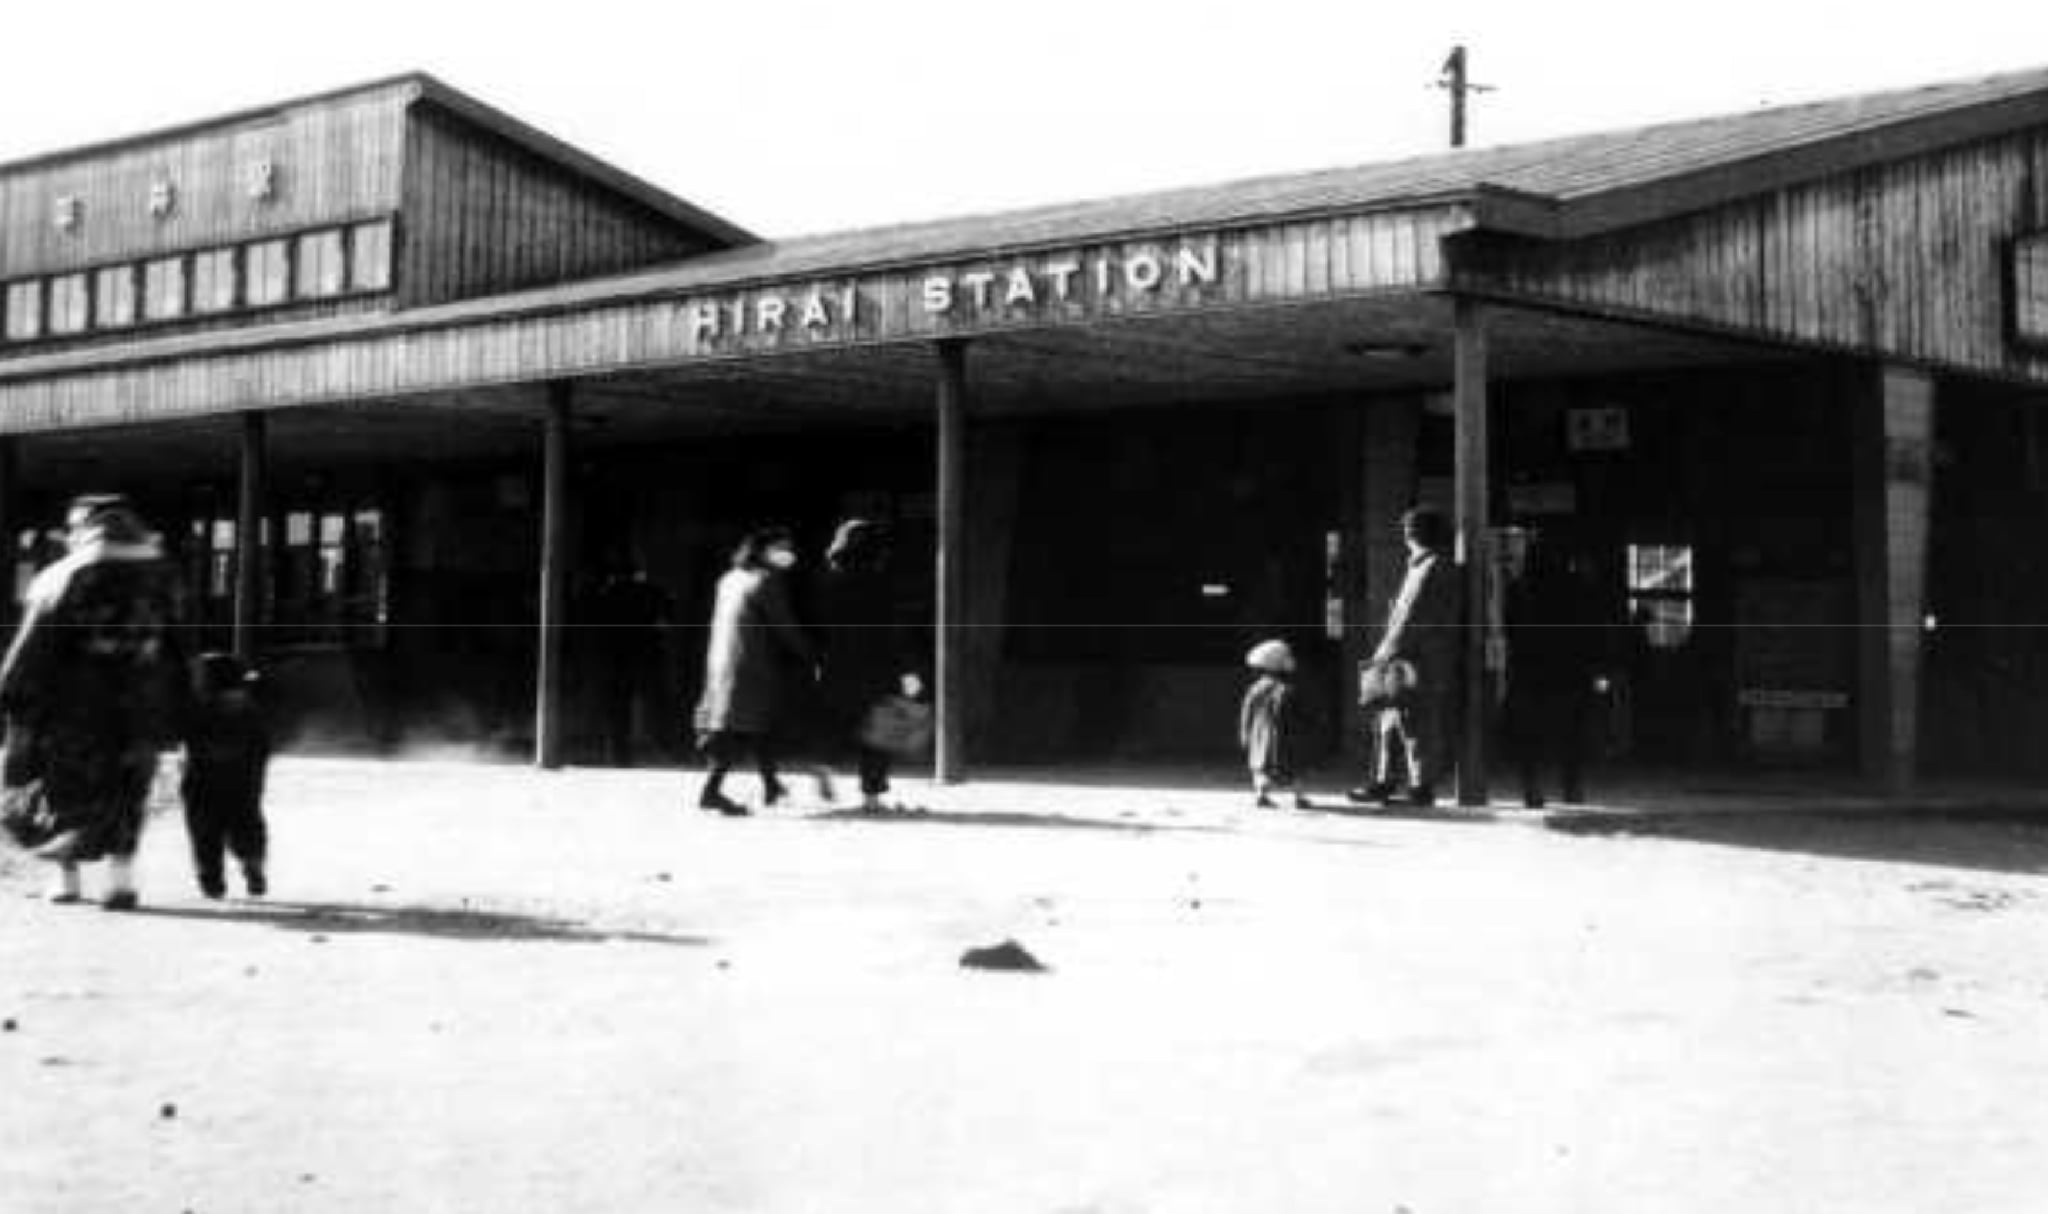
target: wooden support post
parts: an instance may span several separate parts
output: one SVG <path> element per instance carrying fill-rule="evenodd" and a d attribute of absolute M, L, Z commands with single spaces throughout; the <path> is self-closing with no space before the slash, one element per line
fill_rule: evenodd
<path fill-rule="evenodd" d="M 251 412 L 241 415 L 237 510 L 235 571 L 231 641 L 234 654 L 246 663 L 253 663 L 257 657 L 262 626 L 264 574 L 268 565 L 262 536 L 267 492 L 267 420 L 264 414 Z"/>
<path fill-rule="evenodd" d="M 1861 771 L 1895 795 L 1910 792 L 1917 777 L 1919 692 L 1932 476 L 1932 443 L 1936 395 L 1933 379 L 1922 371 L 1885 366 L 1857 399 L 1852 443 L 1858 638 L 1857 728 Z"/>
<path fill-rule="evenodd" d="M 965 658 L 964 496 L 966 381 L 966 345 L 960 340 L 942 340 L 936 345 L 939 367 L 937 390 L 937 502 L 935 672 L 936 739 L 934 775 L 939 783 L 958 783 L 965 779 L 965 723 L 968 700 L 964 684 Z"/>
<path fill-rule="evenodd" d="M 574 388 L 566 381 L 548 385 L 543 447 L 541 540 L 535 724 L 535 765 L 545 770 L 562 767 L 562 659 L 568 583 L 570 421 Z"/>
<path fill-rule="evenodd" d="M 1491 519 L 1489 478 L 1488 359 L 1485 310 L 1479 302 L 1460 297 L 1454 301 L 1454 384 L 1456 532 L 1463 584 L 1461 733 L 1457 771 L 1459 805 L 1478 808 L 1488 803 L 1488 736 L 1491 701 L 1487 666 L 1487 622 L 1492 569 L 1488 530 Z"/>

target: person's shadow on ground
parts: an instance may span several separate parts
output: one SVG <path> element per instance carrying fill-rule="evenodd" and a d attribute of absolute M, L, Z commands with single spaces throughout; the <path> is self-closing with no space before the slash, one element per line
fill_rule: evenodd
<path fill-rule="evenodd" d="M 492 910 L 404 905 L 389 906 L 314 902 L 246 901 L 194 906 L 142 905 L 136 914 L 218 924 L 249 924 L 322 936 L 361 934 L 391 934 L 468 941 L 581 943 L 628 943 L 702 947 L 714 943 L 710 937 L 689 934 L 606 928 L 572 920 Z"/>
<path fill-rule="evenodd" d="M 890 825 L 925 825 L 1062 829 L 1109 832 L 1150 833 L 1172 830 L 1213 832 L 1218 828 L 1196 824 L 1110 819 L 1015 811 L 955 812 L 918 809 L 891 811 L 870 811 L 850 808 L 821 811 L 810 815 L 813 820 Z"/>

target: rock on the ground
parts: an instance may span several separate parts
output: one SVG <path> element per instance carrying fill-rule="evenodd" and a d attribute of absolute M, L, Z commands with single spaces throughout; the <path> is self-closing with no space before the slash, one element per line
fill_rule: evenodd
<path fill-rule="evenodd" d="M 1006 940 L 1000 944 L 988 947 L 968 949 L 961 957 L 960 964 L 963 968 L 1021 972 L 1044 972 L 1049 968 L 1015 940 Z"/>

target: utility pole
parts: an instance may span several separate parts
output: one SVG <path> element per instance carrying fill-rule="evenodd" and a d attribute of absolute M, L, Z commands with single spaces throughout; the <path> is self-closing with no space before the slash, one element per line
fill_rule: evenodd
<path fill-rule="evenodd" d="M 1451 96 L 1450 143 L 1453 148 L 1462 148 L 1466 144 L 1468 94 L 1493 91 L 1492 86 L 1474 83 L 1469 80 L 1467 66 L 1467 48 L 1456 44 L 1442 67 L 1442 76 L 1435 86 L 1447 90 Z"/>

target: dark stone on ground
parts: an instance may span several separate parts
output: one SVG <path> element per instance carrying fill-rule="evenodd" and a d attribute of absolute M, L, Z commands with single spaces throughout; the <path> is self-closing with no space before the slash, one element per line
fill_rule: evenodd
<path fill-rule="evenodd" d="M 1048 968 L 1020 944 L 1013 940 L 1007 940 L 998 945 L 967 950 L 959 960 L 962 968 L 1018 972 L 1045 972 Z"/>

